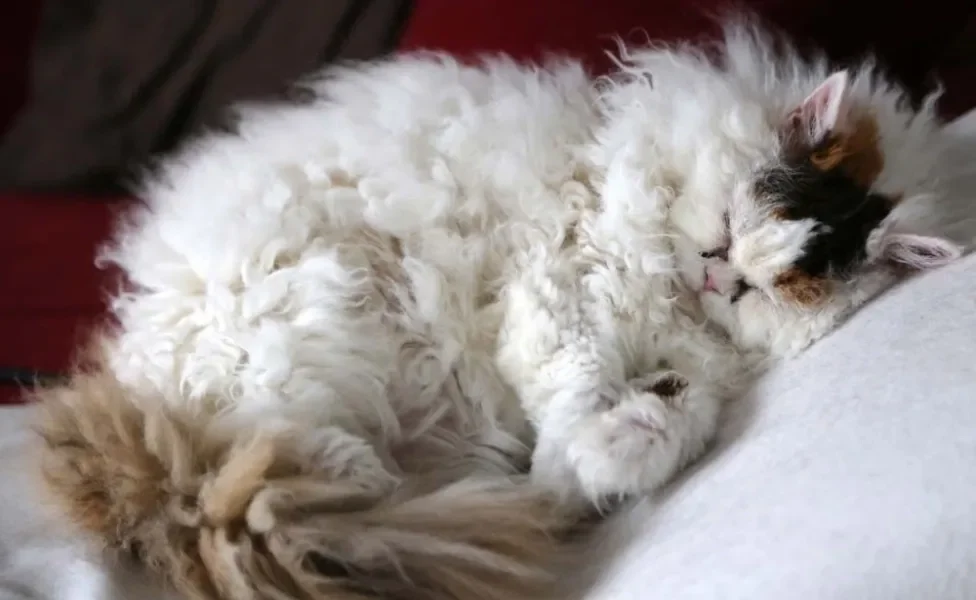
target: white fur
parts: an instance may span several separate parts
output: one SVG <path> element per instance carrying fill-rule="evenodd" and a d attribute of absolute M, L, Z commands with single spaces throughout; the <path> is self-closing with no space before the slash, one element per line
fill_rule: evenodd
<path fill-rule="evenodd" d="M 777 121 L 812 92 L 829 73 L 823 63 L 805 64 L 792 55 L 773 62 L 766 39 L 733 26 L 722 61 L 712 62 L 691 48 L 623 49 L 619 74 L 596 83 L 573 61 L 533 68 L 498 59 L 466 67 L 445 56 L 420 55 L 329 71 L 308 84 L 319 98 L 308 105 L 242 108 L 237 134 L 209 134 L 166 163 L 144 189 L 147 207 L 134 214 L 105 257 L 125 270 L 134 287 L 113 301 L 121 330 L 111 350 L 112 369 L 130 387 L 163 391 L 187 407 L 235 428 L 297 426 L 347 462 L 363 455 L 364 470 L 383 481 L 403 466 L 396 449 L 447 431 L 491 456 L 474 468 L 515 469 L 534 442 L 533 471 L 537 480 L 591 500 L 649 491 L 702 451 L 715 430 L 721 399 L 735 394 L 756 357 L 790 355 L 828 331 L 841 317 L 894 280 L 875 271 L 816 311 L 802 311 L 755 292 L 733 306 L 726 294 L 700 293 L 704 264 L 698 253 L 724 241 L 723 214 L 736 205 L 731 234 L 742 239 L 730 264 L 760 280 L 790 264 L 810 232 L 805 224 L 772 225 L 742 187 L 754 170 L 778 156 Z M 876 186 L 914 198 L 929 197 L 942 141 L 929 104 L 918 114 L 903 107 L 900 91 L 877 79 L 868 65 L 845 84 L 853 99 L 869 105 L 880 123 L 888 166 Z M 674 397 L 661 397 L 652 388 L 673 371 L 688 384 Z M 378 450 L 363 453 L 362 440 Z"/>

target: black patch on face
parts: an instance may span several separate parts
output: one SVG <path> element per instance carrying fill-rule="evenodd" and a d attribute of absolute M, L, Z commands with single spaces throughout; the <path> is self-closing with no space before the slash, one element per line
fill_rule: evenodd
<path fill-rule="evenodd" d="M 848 272 L 866 257 L 867 236 L 885 219 L 892 209 L 892 202 L 884 196 L 872 193 L 858 185 L 840 169 L 820 171 L 807 160 L 790 160 L 785 166 L 771 168 L 761 173 L 754 186 L 758 196 L 767 198 L 779 206 L 782 217 L 789 220 L 811 219 L 819 224 L 814 237 L 809 241 L 795 267 L 814 277 L 830 274 L 841 275 Z"/>

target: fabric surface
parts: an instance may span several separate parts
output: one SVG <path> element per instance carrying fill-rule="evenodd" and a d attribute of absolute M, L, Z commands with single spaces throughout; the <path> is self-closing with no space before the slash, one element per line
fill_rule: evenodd
<path fill-rule="evenodd" d="M 371 58 L 393 49 L 409 12 L 410 0 L 331 0 L 324 2 L 280 2 L 268 0 L 45 0 L 31 68 L 31 98 L 0 143 L 0 189 L 60 189 L 100 191 L 117 186 L 154 153 L 168 151 L 200 126 L 216 123 L 228 103 L 246 99 L 263 99 L 282 91 L 285 85 L 321 65 L 338 60 Z"/>
<path fill-rule="evenodd" d="M 8 125 L 20 109 L 26 99 L 27 93 L 31 50 L 41 6 L 41 0 L 23 0 L 4 4 L 3 17 L 0 21 L 0 79 L 3 83 L 3 92 L 0 96 L 0 136 L 6 131 Z"/>

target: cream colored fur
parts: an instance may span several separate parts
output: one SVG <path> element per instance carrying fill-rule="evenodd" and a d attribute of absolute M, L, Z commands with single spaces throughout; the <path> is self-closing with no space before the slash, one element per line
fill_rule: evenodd
<path fill-rule="evenodd" d="M 550 494 L 502 476 L 460 480 L 423 477 L 394 488 L 395 477 L 360 470 L 376 458 L 369 447 L 342 446 L 342 432 L 319 431 L 316 441 L 300 428 L 235 435 L 216 422 L 197 419 L 192 414 L 160 403 L 149 409 L 108 375 L 77 375 L 69 389 L 41 393 L 44 480 L 66 515 L 111 548 L 123 550 L 162 574 L 189 599 L 275 600 L 387 598 L 478 599 L 546 598 L 556 582 L 551 578 L 580 515 L 560 509 Z M 431 446 L 424 460 L 450 459 Z"/>

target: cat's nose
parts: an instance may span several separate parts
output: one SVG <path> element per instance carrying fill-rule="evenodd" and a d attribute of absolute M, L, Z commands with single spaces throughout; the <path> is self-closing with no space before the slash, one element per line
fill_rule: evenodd
<path fill-rule="evenodd" d="M 717 292 L 719 291 L 717 283 L 715 277 L 706 268 L 705 272 L 705 276 L 702 290 L 705 292 Z"/>

